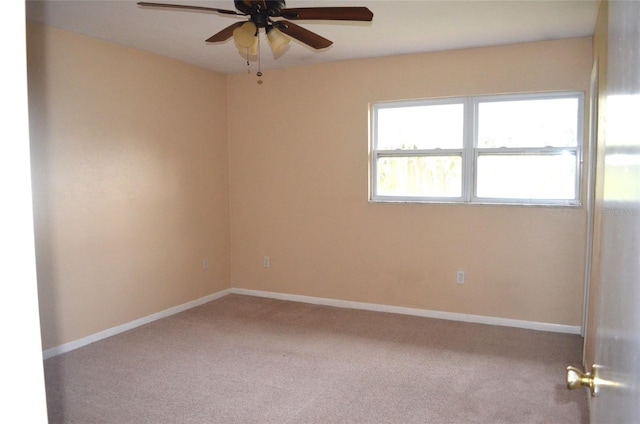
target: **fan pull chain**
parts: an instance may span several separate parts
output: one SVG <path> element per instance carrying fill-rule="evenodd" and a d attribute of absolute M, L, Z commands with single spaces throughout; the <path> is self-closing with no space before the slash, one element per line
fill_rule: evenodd
<path fill-rule="evenodd" d="M 258 72 L 255 74 L 259 77 L 258 78 L 257 84 L 262 86 L 263 82 L 261 78 L 262 76 L 261 67 L 261 52 L 260 39 L 258 39 Z"/>

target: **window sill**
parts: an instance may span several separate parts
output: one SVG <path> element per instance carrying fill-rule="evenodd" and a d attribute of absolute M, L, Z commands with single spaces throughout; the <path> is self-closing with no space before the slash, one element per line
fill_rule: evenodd
<path fill-rule="evenodd" d="M 369 203 L 374 204 L 405 204 L 428 205 L 436 205 L 447 206 L 451 205 L 470 206 L 492 206 L 525 207 L 561 208 L 580 209 L 584 206 L 582 203 L 577 201 L 567 202 L 510 202 L 488 201 L 475 201 L 471 202 L 461 201 L 431 200 L 388 199 L 369 199 Z"/>

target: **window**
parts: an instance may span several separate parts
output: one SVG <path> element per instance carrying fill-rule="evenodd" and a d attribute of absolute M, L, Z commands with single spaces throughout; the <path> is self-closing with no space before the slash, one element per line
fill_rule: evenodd
<path fill-rule="evenodd" d="M 579 205 L 583 102 L 583 93 L 554 93 L 531 95 L 487 96 L 436 100 L 382 103 L 374 104 L 372 108 L 373 137 L 371 162 L 372 178 L 372 201 L 385 201 L 542 204 Z"/>

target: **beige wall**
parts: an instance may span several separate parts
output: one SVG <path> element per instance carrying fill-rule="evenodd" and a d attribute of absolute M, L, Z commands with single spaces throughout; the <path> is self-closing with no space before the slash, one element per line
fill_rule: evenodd
<path fill-rule="evenodd" d="M 264 85 L 257 85 L 255 76 L 240 74 L 228 78 L 231 251 L 231 283 L 233 287 L 569 325 L 581 325 L 584 266 L 586 212 L 583 208 L 447 205 L 378 204 L 368 203 L 368 107 L 370 102 L 431 97 L 559 90 L 588 90 L 592 59 L 591 38 L 577 39 L 344 62 L 265 72 Z M 455 283 L 456 270 L 466 270 L 466 284 Z M 264 255 L 271 257 L 271 268 L 263 268 Z"/>
<path fill-rule="evenodd" d="M 455 205 L 372 204 L 368 202 L 368 106 L 370 102 L 413 98 L 557 90 L 588 90 L 591 55 L 591 38 L 336 63 L 265 72 L 263 86 L 245 74 L 226 76 L 139 51 L 51 28 L 28 24 L 30 106 L 36 239 L 43 343 L 45 350 L 230 287 L 269 291 L 580 326 L 586 215 L 582 208 L 543 208 Z M 455 271 L 466 270 L 467 283 L 455 284 Z M 271 268 L 262 268 L 264 255 L 271 256 Z M 202 259 L 209 259 L 209 270 L 202 271 Z"/>
<path fill-rule="evenodd" d="M 228 153 L 227 148 L 226 76 L 146 53 L 52 28 L 28 24 L 29 90 L 37 260 L 43 343 L 44 350 L 210 294 L 229 287 Z M 202 260 L 209 259 L 209 270 L 203 271 Z"/>

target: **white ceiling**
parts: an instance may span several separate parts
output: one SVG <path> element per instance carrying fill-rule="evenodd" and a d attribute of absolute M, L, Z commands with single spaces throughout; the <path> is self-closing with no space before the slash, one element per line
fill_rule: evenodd
<path fill-rule="evenodd" d="M 598 0 L 451 0 L 447 1 L 425 0 L 396 1 L 384 0 L 356 0 L 344 1 L 322 0 L 289 0 L 286 7 L 351 6 L 367 6 L 374 14 L 373 23 L 343 23 L 324 21 L 295 21 L 296 23 L 333 41 L 333 45 L 327 49 L 316 51 L 298 42 L 292 42 L 289 50 L 276 60 L 268 47 L 265 36 L 261 34 L 261 69 L 265 70 L 333 61 L 526 42 L 586 36 L 593 34 L 597 12 Z M 41 1 L 27 0 L 26 5 L 28 19 L 165 56 L 227 74 L 247 72 L 246 60 L 239 54 L 232 40 L 222 43 L 206 43 L 205 39 L 232 23 L 245 18 L 213 13 L 139 7 L 134 0 L 101 0 L 49 0 Z M 217 1 L 149 0 L 157 2 L 194 5 L 234 10 L 233 0 Z"/>

